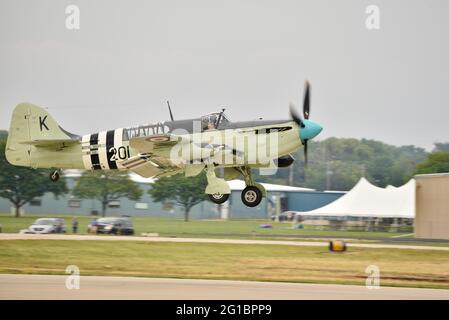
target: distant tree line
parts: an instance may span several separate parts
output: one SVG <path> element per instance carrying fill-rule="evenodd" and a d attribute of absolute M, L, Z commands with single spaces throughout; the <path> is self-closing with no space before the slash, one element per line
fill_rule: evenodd
<path fill-rule="evenodd" d="M 415 174 L 420 173 L 449 172 L 449 143 L 435 143 L 435 149 L 429 154 L 425 149 L 411 145 L 405 146 L 397 146 L 389 145 L 379 141 L 365 139 L 337 138 L 332 137 L 321 141 L 309 141 L 309 163 L 307 168 L 304 167 L 304 159 L 302 147 L 292 155 L 296 160 L 291 167 L 279 169 L 276 175 L 270 176 L 259 175 L 257 181 L 314 188 L 318 190 L 340 190 L 345 191 L 351 189 L 363 175 L 373 184 L 383 187 L 390 185 L 399 186 L 405 183 Z"/>

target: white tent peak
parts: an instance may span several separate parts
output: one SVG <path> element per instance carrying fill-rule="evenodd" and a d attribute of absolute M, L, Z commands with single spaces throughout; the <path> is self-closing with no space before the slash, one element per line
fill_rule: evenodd
<path fill-rule="evenodd" d="M 361 177 L 357 183 L 354 187 L 354 188 L 358 186 L 361 187 L 361 186 L 370 188 L 374 188 L 383 189 L 379 187 L 374 185 L 370 182 L 364 177 Z"/>

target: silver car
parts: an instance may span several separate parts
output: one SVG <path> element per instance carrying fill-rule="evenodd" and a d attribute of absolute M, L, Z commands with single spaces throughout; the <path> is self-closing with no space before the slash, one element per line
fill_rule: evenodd
<path fill-rule="evenodd" d="M 60 218 L 39 218 L 28 228 L 27 233 L 43 234 L 54 233 L 65 233 L 66 229 L 65 220 Z"/>

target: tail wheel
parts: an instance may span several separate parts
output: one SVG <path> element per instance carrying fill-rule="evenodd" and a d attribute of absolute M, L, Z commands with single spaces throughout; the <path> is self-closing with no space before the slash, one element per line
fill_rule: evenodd
<path fill-rule="evenodd" d="M 59 180 L 60 176 L 59 171 L 52 171 L 54 172 L 50 173 L 49 177 L 51 181 L 55 182 Z"/>
<path fill-rule="evenodd" d="M 217 193 L 215 194 L 210 194 L 208 195 L 210 200 L 215 203 L 217 204 L 221 204 L 227 201 L 229 197 L 229 194 L 221 194 Z"/>
<path fill-rule="evenodd" d="M 255 207 L 260 204 L 261 201 L 263 197 L 262 193 L 257 187 L 253 186 L 248 186 L 242 191 L 241 196 L 242 201 L 246 206 L 251 207 Z"/>

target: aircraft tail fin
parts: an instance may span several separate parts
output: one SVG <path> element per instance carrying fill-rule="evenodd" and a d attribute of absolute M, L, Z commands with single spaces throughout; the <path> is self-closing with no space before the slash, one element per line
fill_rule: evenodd
<path fill-rule="evenodd" d="M 45 109 L 29 103 L 21 103 L 15 107 L 12 116 L 5 154 L 7 159 L 11 164 L 23 166 L 31 166 L 31 150 L 33 146 L 42 145 L 49 145 L 53 142 L 62 141 L 78 141 L 79 137 L 68 132 L 61 128 L 51 115 Z"/>

